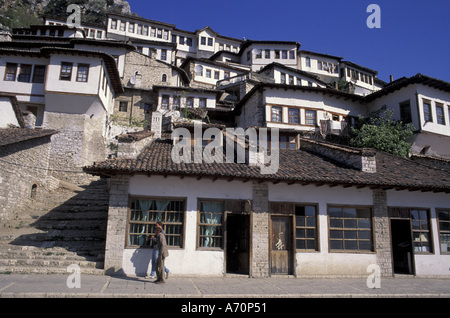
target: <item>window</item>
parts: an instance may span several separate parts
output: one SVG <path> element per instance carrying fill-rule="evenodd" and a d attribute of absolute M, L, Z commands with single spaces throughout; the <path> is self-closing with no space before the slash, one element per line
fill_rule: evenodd
<path fill-rule="evenodd" d="M 134 33 L 135 25 L 134 23 L 129 23 L 128 32 L 133 33 Z"/>
<path fill-rule="evenodd" d="M 162 49 L 161 52 L 161 60 L 166 60 L 167 58 L 167 51 L 166 49 Z"/>
<path fill-rule="evenodd" d="M 282 59 L 287 59 L 288 57 L 288 55 L 287 50 L 283 50 L 282 53 Z"/>
<path fill-rule="evenodd" d="M 289 75 L 289 83 L 290 85 L 294 85 L 294 77 L 291 75 Z"/>
<path fill-rule="evenodd" d="M 6 81 L 15 81 L 16 77 L 17 70 L 18 64 L 14 63 L 6 63 L 6 67 L 4 79 Z"/>
<path fill-rule="evenodd" d="M 206 69 L 206 76 L 207 78 L 211 78 L 211 70 L 210 69 Z"/>
<path fill-rule="evenodd" d="M 34 69 L 32 80 L 33 83 L 44 83 L 45 77 L 46 66 L 42 65 L 36 65 L 35 64 Z"/>
<path fill-rule="evenodd" d="M 111 29 L 117 29 L 117 22 L 119 22 L 115 19 L 112 19 L 111 22 Z"/>
<path fill-rule="evenodd" d="M 295 59 L 295 51 L 291 50 L 290 52 L 289 50 L 289 59 Z"/>
<path fill-rule="evenodd" d="M 329 245 L 330 251 L 353 251 L 368 252 L 373 251 L 372 230 L 372 222 L 371 209 L 362 207 L 328 207 L 329 227 Z"/>
<path fill-rule="evenodd" d="M 279 50 L 275 50 L 275 59 L 280 59 L 280 51 Z"/>
<path fill-rule="evenodd" d="M 289 118 L 289 123 L 295 124 L 299 124 L 300 123 L 300 119 L 299 110 L 298 108 L 289 108 L 288 112 Z"/>
<path fill-rule="evenodd" d="M 316 111 L 314 110 L 305 110 L 305 123 L 306 125 L 310 125 L 315 126 L 316 124 Z"/>
<path fill-rule="evenodd" d="M 228 71 L 224 71 L 224 78 L 230 78 L 230 72 Z"/>
<path fill-rule="evenodd" d="M 436 113 L 437 123 L 443 125 L 445 125 L 445 121 L 444 108 L 443 104 L 440 104 L 436 103 Z"/>
<path fill-rule="evenodd" d="M 120 31 L 125 31 L 126 29 L 126 23 L 122 21 L 120 23 Z"/>
<path fill-rule="evenodd" d="M 425 101 L 424 99 L 423 104 L 424 118 L 425 122 L 431 122 L 433 121 L 431 109 L 431 102 L 429 101 Z"/>
<path fill-rule="evenodd" d="M 192 38 L 186 38 L 186 44 L 191 47 L 192 45 Z"/>
<path fill-rule="evenodd" d="M 281 73 L 280 76 L 280 83 L 282 84 L 286 84 L 286 75 L 285 73 Z"/>
<path fill-rule="evenodd" d="M 100 39 L 102 38 L 102 31 L 97 31 L 96 36 L 99 40 Z"/>
<path fill-rule="evenodd" d="M 201 45 L 206 45 L 206 37 L 201 37 Z"/>
<path fill-rule="evenodd" d="M 207 99 L 205 98 L 200 98 L 199 101 L 199 107 L 204 108 L 206 108 L 207 104 Z"/>
<path fill-rule="evenodd" d="M 282 122 L 282 107 L 278 107 L 272 106 L 271 115 L 271 121 L 274 122 Z"/>
<path fill-rule="evenodd" d="M 157 29 L 157 38 L 162 38 L 162 29 Z"/>
<path fill-rule="evenodd" d="M 162 82 L 167 82 L 167 75 L 166 74 L 162 74 Z"/>
<path fill-rule="evenodd" d="M 305 60 L 306 66 L 307 67 L 311 67 L 311 60 L 309 56 L 307 56 Z"/>
<path fill-rule="evenodd" d="M 295 206 L 295 234 L 296 250 L 307 250 L 318 251 L 318 243 L 317 212 L 316 206 L 312 205 L 304 205 L 300 206 Z"/>
<path fill-rule="evenodd" d="M 119 103 L 119 111 L 122 112 L 127 112 L 127 108 L 128 102 L 122 101 L 120 102 Z"/>
<path fill-rule="evenodd" d="M 213 39 L 212 38 L 208 38 L 208 46 L 213 46 Z"/>
<path fill-rule="evenodd" d="M 180 107 L 180 96 L 173 96 L 173 108 L 175 109 L 179 109 Z"/>
<path fill-rule="evenodd" d="M 428 210 L 422 209 L 411 209 L 411 215 L 413 236 L 413 240 L 414 252 L 431 252 L 431 233 L 430 228 L 429 215 Z"/>
<path fill-rule="evenodd" d="M 199 221 L 198 242 L 198 247 L 223 248 L 223 225 L 224 203 L 219 201 L 200 201 Z"/>
<path fill-rule="evenodd" d="M 217 79 L 217 81 L 220 77 L 220 72 L 219 71 L 215 71 L 214 74 L 214 79 Z"/>
<path fill-rule="evenodd" d="M 169 109 L 169 97 L 168 95 L 164 95 L 162 96 L 161 107 L 163 109 Z"/>
<path fill-rule="evenodd" d="M 270 59 L 270 51 L 271 50 L 267 49 L 265 51 L 265 57 L 266 59 Z"/>
<path fill-rule="evenodd" d="M 86 82 L 88 81 L 89 65 L 87 64 L 78 64 L 77 77 L 76 81 L 81 82 Z"/>
<path fill-rule="evenodd" d="M 61 66 L 60 79 L 61 80 L 67 81 L 71 81 L 72 69 L 73 65 L 72 63 L 62 62 Z"/>
<path fill-rule="evenodd" d="M 279 148 L 282 149 L 290 149 L 294 150 L 297 149 L 296 142 L 296 137 L 294 136 L 284 135 L 280 135 L 279 138 Z"/>
<path fill-rule="evenodd" d="M 441 210 L 439 209 L 437 210 L 439 229 L 438 227 L 440 241 L 441 253 L 450 253 L 450 209 Z"/>
<path fill-rule="evenodd" d="M 154 231 L 156 222 L 162 222 L 165 234 L 167 245 L 173 247 L 183 247 L 183 236 L 185 205 L 185 200 L 169 199 L 132 199 L 128 221 L 128 233 L 127 246 L 149 246 L 151 236 L 154 235 Z"/>
<path fill-rule="evenodd" d="M 179 44 L 180 44 L 184 45 L 185 41 L 185 40 L 184 36 L 179 36 Z"/>
<path fill-rule="evenodd" d="M 143 28 L 143 35 L 148 36 L 149 34 L 149 29 L 148 25 L 144 25 Z"/>
<path fill-rule="evenodd" d="M 410 123 L 412 122 L 411 109 L 409 100 L 404 102 L 400 103 L 400 118 L 403 123 Z"/>
<path fill-rule="evenodd" d="M 186 100 L 186 107 L 191 108 L 193 107 L 193 97 L 187 97 Z"/>
<path fill-rule="evenodd" d="M 22 82 L 30 82 L 32 69 L 32 65 L 26 64 L 21 64 L 19 74 L 17 78 L 17 81 Z"/>
<path fill-rule="evenodd" d="M 138 24 L 137 29 L 137 34 L 142 35 L 142 27 L 144 27 L 140 24 Z"/>

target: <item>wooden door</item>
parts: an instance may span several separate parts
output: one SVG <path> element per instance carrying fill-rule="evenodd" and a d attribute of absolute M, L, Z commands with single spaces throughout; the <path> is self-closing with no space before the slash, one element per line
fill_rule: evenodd
<path fill-rule="evenodd" d="M 271 274 L 291 274 L 293 265 L 292 264 L 292 241 L 291 222 L 291 218 L 287 216 L 272 216 L 271 229 Z"/>

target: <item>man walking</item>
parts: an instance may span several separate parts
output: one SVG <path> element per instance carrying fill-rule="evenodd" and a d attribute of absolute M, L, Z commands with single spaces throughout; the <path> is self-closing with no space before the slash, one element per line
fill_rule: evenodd
<path fill-rule="evenodd" d="M 165 275 L 164 268 L 165 260 L 169 255 L 165 237 L 163 233 L 162 234 L 162 229 L 158 227 L 155 228 L 155 232 L 157 239 L 157 248 L 159 252 L 158 258 L 156 264 L 157 270 L 156 268 L 156 272 L 157 280 L 154 282 L 158 284 L 165 283 Z"/>

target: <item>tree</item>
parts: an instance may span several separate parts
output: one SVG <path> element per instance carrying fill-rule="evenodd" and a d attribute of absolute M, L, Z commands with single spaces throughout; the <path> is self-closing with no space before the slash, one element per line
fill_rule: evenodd
<path fill-rule="evenodd" d="M 386 106 L 384 106 L 380 109 L 372 112 L 367 117 L 361 116 L 359 117 L 357 127 L 350 129 L 351 138 L 350 141 L 350 145 L 356 147 L 365 147 L 377 149 L 403 157 L 407 157 L 411 148 L 411 144 L 406 141 L 408 137 L 412 136 L 415 130 L 413 124 L 405 124 L 400 121 L 392 120 L 393 110 L 388 110 Z"/>

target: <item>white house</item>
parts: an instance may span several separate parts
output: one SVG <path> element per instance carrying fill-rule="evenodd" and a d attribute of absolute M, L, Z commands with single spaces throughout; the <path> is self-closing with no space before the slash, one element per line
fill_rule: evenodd
<path fill-rule="evenodd" d="M 394 111 L 393 118 L 401 121 L 405 123 L 412 123 L 416 130 L 415 134 L 411 139 L 412 147 L 411 151 L 416 154 L 450 157 L 450 83 L 420 74 L 408 78 L 402 78 L 390 83 L 383 89 L 366 97 L 366 100 L 370 101 L 370 110 L 375 110 L 380 108 L 385 105 Z"/>
<path fill-rule="evenodd" d="M 279 169 L 274 174 L 262 175 L 258 167 L 245 162 L 189 163 L 176 163 L 172 161 L 173 141 L 164 137 L 150 144 L 136 159 L 119 159 L 97 163 L 85 168 L 86 172 L 111 178 L 111 193 L 105 261 L 105 270 L 109 273 L 120 273 L 128 275 L 144 275 L 150 271 L 151 252 L 148 241 L 153 232 L 156 221 L 163 222 L 170 254 L 165 263 L 173 275 L 223 276 L 229 273 L 238 273 L 255 277 L 265 277 L 277 275 L 293 275 L 297 277 L 323 275 L 365 276 L 369 265 L 378 265 L 383 276 L 399 274 L 448 276 L 449 247 L 448 230 L 450 180 L 448 172 L 426 167 L 413 161 L 377 151 L 356 149 L 302 139 L 299 150 L 279 150 Z"/>

